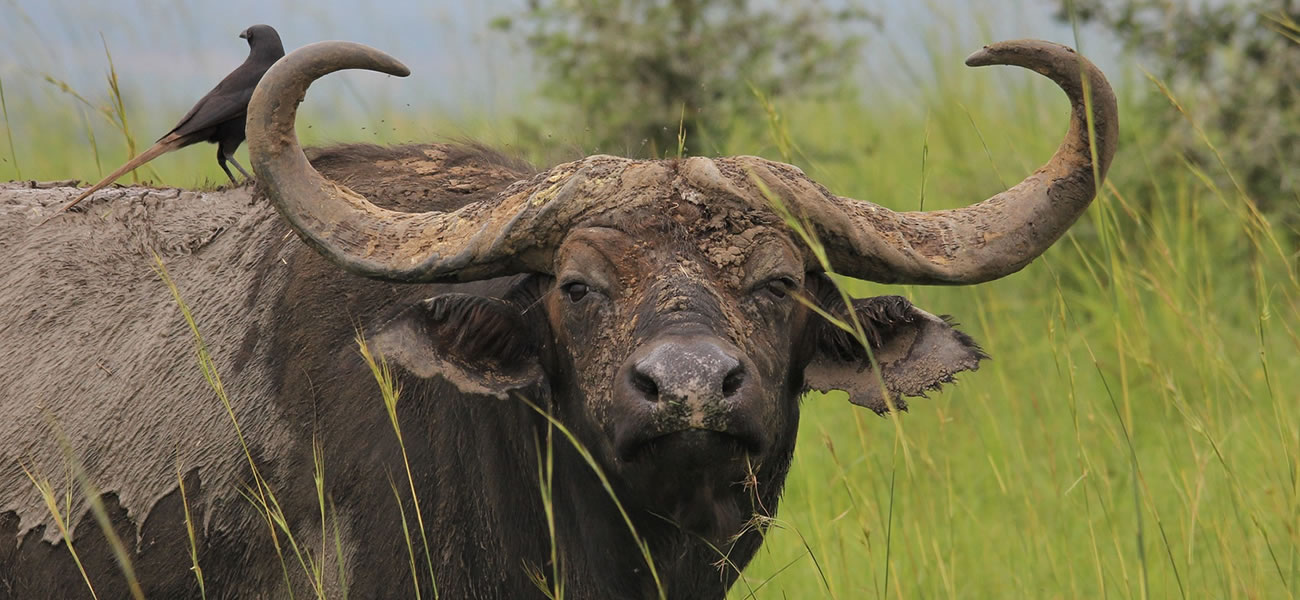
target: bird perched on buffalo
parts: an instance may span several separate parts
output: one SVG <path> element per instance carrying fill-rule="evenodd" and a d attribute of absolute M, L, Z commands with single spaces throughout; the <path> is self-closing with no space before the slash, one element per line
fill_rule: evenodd
<path fill-rule="evenodd" d="M 225 163 L 231 162 L 247 180 L 252 177 L 234 158 L 235 151 L 245 140 L 245 122 L 247 106 L 258 83 L 267 70 L 286 53 L 279 36 L 273 27 L 263 24 L 248 27 L 238 36 L 247 40 L 250 50 L 247 59 L 193 106 L 174 128 L 149 148 L 82 193 L 54 214 L 62 213 L 124 174 L 165 153 L 204 141 L 217 144 L 217 162 L 233 183 L 237 181 Z"/>

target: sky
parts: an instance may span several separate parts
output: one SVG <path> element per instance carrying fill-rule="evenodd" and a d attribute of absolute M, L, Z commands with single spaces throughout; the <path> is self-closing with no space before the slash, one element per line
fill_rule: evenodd
<path fill-rule="evenodd" d="M 46 80 L 47 76 L 64 82 L 96 103 L 106 101 L 107 48 L 129 101 L 147 95 L 148 106 L 175 107 L 179 115 L 247 56 L 247 45 L 237 34 L 255 22 L 276 26 L 288 50 L 319 40 L 344 39 L 372 45 L 395 55 L 412 69 L 412 77 L 402 80 L 375 75 L 358 75 L 344 84 L 328 83 L 327 93 L 362 111 L 378 100 L 415 104 L 451 117 L 468 113 L 486 119 L 516 115 L 535 107 L 536 67 L 523 44 L 489 25 L 494 17 L 521 14 L 527 0 L 435 1 L 381 0 L 358 4 L 336 0 L 230 0 L 195 2 L 161 0 L 0 0 L 0 80 L 11 108 L 76 102 Z M 822 0 L 831 4 L 853 2 L 881 16 L 883 28 L 867 32 L 863 72 L 850 75 L 867 87 L 894 76 L 902 86 L 920 84 L 896 63 L 900 60 L 924 68 L 936 43 L 967 52 L 996 39 L 1035 37 L 1076 45 L 1072 29 L 1053 20 L 1054 0 Z M 1118 57 L 1106 35 L 1086 29 L 1078 45 L 1110 74 Z"/>

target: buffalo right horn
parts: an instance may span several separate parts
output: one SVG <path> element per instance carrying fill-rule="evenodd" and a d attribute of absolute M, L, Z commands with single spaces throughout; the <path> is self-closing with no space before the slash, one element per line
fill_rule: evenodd
<path fill-rule="evenodd" d="M 969 284 L 993 280 L 1020 270 L 1054 243 L 1088 207 L 1115 154 L 1118 135 L 1118 112 L 1115 96 L 1101 71 L 1069 47 L 1039 40 L 1017 40 L 988 45 L 965 60 L 968 66 L 1013 65 L 1030 69 L 1048 77 L 1064 90 L 1072 106 L 1069 130 L 1052 159 L 1017 185 L 980 203 L 958 209 L 921 212 L 895 212 L 878 205 L 817 193 L 796 199 L 796 209 L 818 229 L 833 267 L 842 274 L 884 283 L 939 284 Z"/>

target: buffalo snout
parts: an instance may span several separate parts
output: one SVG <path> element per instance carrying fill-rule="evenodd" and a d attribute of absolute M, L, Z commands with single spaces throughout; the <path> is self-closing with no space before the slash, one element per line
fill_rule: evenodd
<path fill-rule="evenodd" d="M 735 395 L 740 389 L 744 381 L 745 369 L 740 360 L 717 344 L 706 340 L 674 341 L 657 344 L 648 354 L 633 363 L 629 373 L 630 384 L 645 402 L 679 402 L 694 410 L 693 417 L 702 418 L 704 409 Z"/>
<path fill-rule="evenodd" d="M 632 461 L 651 446 L 670 453 L 678 445 L 683 452 L 700 451 L 718 458 L 739 453 L 760 453 L 767 443 L 757 425 L 759 395 L 750 375 L 752 369 L 744 355 L 733 345 L 712 335 L 665 335 L 645 344 L 630 356 L 621 370 L 615 393 L 614 445 L 621 458 Z M 713 440 L 708 444 L 699 444 L 700 439 Z M 722 435 L 696 435 L 709 432 Z"/>

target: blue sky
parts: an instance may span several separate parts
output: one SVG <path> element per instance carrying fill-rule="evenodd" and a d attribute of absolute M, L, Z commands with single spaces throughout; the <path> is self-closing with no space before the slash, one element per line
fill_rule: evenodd
<path fill-rule="evenodd" d="M 97 102 L 106 98 L 106 43 L 128 97 L 149 96 L 148 106 L 175 107 L 178 115 L 246 57 L 247 45 L 236 35 L 251 23 L 267 23 L 277 27 L 288 49 L 323 39 L 345 39 L 370 44 L 392 53 L 411 67 L 413 76 L 406 81 L 367 75 L 327 90 L 358 109 L 373 101 L 417 103 L 451 117 L 470 112 L 483 119 L 520 113 L 537 104 L 529 97 L 536 81 L 534 67 L 522 45 L 488 26 L 493 17 L 521 12 L 526 0 L 482 0 L 475 2 L 416 2 L 412 0 L 378 0 L 363 5 L 331 0 L 178 2 L 165 0 L 0 0 L 0 74 L 11 108 L 73 101 L 44 80 L 47 75 L 64 81 Z M 939 42 L 963 53 L 995 39 L 1038 37 L 1075 45 L 1071 29 L 1052 20 L 1053 0 L 942 1 L 938 0 L 864 0 L 857 3 L 883 16 L 884 28 L 868 33 L 863 72 L 849 75 L 865 86 L 894 78 L 903 87 L 917 82 L 896 64 L 899 58 L 918 67 L 914 72 L 927 73 L 928 49 Z M 1085 31 L 1082 48 L 1108 71 L 1115 71 L 1113 44 L 1097 32 Z M 154 128 L 169 125 L 174 115 L 159 116 Z M 855 0 L 824 0 L 833 3 Z"/>

